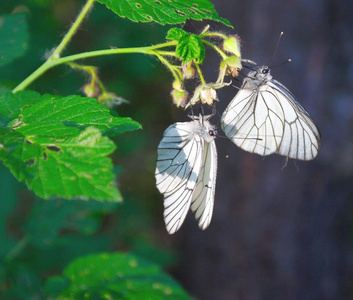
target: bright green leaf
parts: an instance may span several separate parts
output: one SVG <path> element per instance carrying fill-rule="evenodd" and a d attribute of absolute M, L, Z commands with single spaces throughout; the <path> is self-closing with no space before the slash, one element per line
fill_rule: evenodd
<path fill-rule="evenodd" d="M 183 63 L 186 63 L 193 60 L 197 63 L 203 64 L 202 63 L 205 57 L 205 48 L 200 37 L 195 34 L 190 34 L 183 30 L 178 28 L 173 28 L 169 30 L 166 38 L 169 39 L 176 40 L 178 43 L 176 49 L 176 55 L 182 59 Z"/>
<path fill-rule="evenodd" d="M 70 263 L 63 272 L 63 276 L 56 276 L 50 279 L 46 282 L 45 289 L 47 296 L 55 298 L 76 300 L 85 298 L 93 299 L 123 299 L 127 300 L 160 299 L 191 299 L 178 283 L 169 276 L 161 271 L 160 267 L 145 260 L 132 255 L 117 253 L 112 254 L 106 253 L 102 253 L 79 258 Z"/>
<path fill-rule="evenodd" d="M 48 95 L 41 96 L 30 91 L 15 94 L 9 93 L 0 97 L 0 119 L 2 123 L 0 129 L 0 158 L 19 181 L 25 181 L 30 189 L 41 197 L 46 199 L 56 195 L 68 199 L 76 198 L 115 201 L 120 201 L 121 197 L 115 185 L 112 162 L 108 157 L 115 149 L 115 144 L 101 133 L 113 136 L 131 130 L 137 129 L 141 126 L 129 118 L 113 117 L 105 106 L 96 103 L 96 99 L 75 96 L 63 97 Z"/>
<path fill-rule="evenodd" d="M 115 13 L 121 17 L 130 19 L 131 21 L 138 22 L 155 22 L 162 25 L 169 24 L 178 24 L 183 23 L 188 19 L 201 20 L 206 19 L 221 22 L 226 25 L 232 27 L 228 20 L 220 17 L 214 8 L 213 4 L 207 0 L 158 0 L 154 1 L 144 0 L 96 0 L 105 5 Z"/>
<path fill-rule="evenodd" d="M 21 113 L 18 123 L 13 125 L 18 129 L 21 128 L 21 132 L 24 134 L 28 133 L 32 135 L 33 130 L 38 131 L 38 134 L 47 135 L 51 137 L 61 136 L 64 130 L 69 134 L 77 132 L 71 129 L 83 129 L 90 126 L 93 126 L 98 129 L 104 134 L 110 136 L 115 136 L 125 132 L 142 128 L 138 123 L 133 121 L 129 118 L 117 117 L 112 116 L 109 109 L 103 105 L 97 103 L 97 99 L 93 98 L 87 98 L 74 95 L 66 97 L 62 97 L 46 94 L 37 99 L 37 103 L 24 109 Z M 28 99 L 27 91 L 15 94 L 23 98 L 25 95 Z M 9 101 L 6 97 L 8 93 L 5 97 L 5 101 Z"/>
<path fill-rule="evenodd" d="M 5 125 L 11 120 L 18 117 L 20 112 L 24 108 L 32 105 L 38 102 L 41 96 L 38 92 L 32 91 L 26 91 L 24 92 L 20 92 L 16 94 L 9 92 L 0 96 L 4 97 L 2 101 L 0 101 L 0 124 Z"/>
<path fill-rule="evenodd" d="M 25 52 L 28 46 L 28 41 L 29 37 L 28 32 L 27 17 L 25 13 L 18 13 L 20 14 L 8 15 L 4 15 L 0 16 L 0 66 L 9 63 L 16 58 L 22 56 Z"/>
<path fill-rule="evenodd" d="M 180 28 L 171 28 L 168 32 L 166 38 L 167 39 L 169 39 L 179 41 L 182 39 L 187 37 L 188 35 L 189 37 L 189 33 Z"/>

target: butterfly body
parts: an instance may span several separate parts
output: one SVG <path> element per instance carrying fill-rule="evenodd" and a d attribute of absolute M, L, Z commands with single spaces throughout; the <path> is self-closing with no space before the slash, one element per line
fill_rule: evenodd
<path fill-rule="evenodd" d="M 214 140 L 216 133 L 214 126 L 208 121 L 211 116 L 204 116 L 192 117 L 193 120 L 189 122 L 180 122 L 173 124 L 166 129 L 157 151 L 158 156 L 156 170 L 155 174 L 157 187 L 164 196 L 164 218 L 167 230 L 171 234 L 176 232 L 182 224 L 190 208 L 193 212 L 201 229 L 206 229 L 210 223 L 212 216 L 216 181 L 217 163 L 217 153 Z"/>
<path fill-rule="evenodd" d="M 305 110 L 286 87 L 279 82 L 273 79 L 267 66 L 256 66 L 252 65 L 252 69 L 244 80 L 241 88 L 223 113 L 221 123 L 222 128 L 227 136 L 234 143 L 246 151 L 264 156 L 276 153 L 295 159 L 310 160 L 316 156 L 320 145 L 320 134 L 314 122 Z"/>

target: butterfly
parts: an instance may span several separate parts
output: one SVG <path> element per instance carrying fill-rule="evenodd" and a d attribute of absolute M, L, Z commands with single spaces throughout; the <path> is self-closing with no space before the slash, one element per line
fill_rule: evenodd
<path fill-rule="evenodd" d="M 173 234 L 181 227 L 190 208 L 194 214 L 200 228 L 205 230 L 209 225 L 213 214 L 214 198 L 216 184 L 217 166 L 217 152 L 214 139 L 215 139 L 217 132 L 214 126 L 210 124 L 209 120 L 213 115 L 205 115 L 199 114 L 199 116 L 189 116 L 193 121 L 175 123 L 169 126 L 165 131 L 157 151 L 157 161 L 155 175 L 157 188 L 164 196 L 164 219 L 168 233 Z"/>
<path fill-rule="evenodd" d="M 258 66 L 255 62 L 248 60 L 242 60 L 250 66 L 249 67 L 250 71 L 243 81 L 241 88 L 223 113 L 221 120 L 221 126 L 227 137 L 234 143 L 246 151 L 264 156 L 275 153 L 286 156 L 290 158 L 302 160 L 313 160 L 317 154 L 320 147 L 320 133 L 313 120 L 289 90 L 279 82 L 272 78 L 269 67 L 265 66 Z"/>

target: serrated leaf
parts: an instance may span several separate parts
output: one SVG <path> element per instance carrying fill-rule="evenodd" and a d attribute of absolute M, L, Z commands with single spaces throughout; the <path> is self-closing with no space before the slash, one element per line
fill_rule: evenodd
<path fill-rule="evenodd" d="M 10 93 L 0 97 L 0 120 L 5 120 L 0 128 L 0 158 L 19 181 L 25 181 L 30 189 L 41 197 L 46 199 L 56 195 L 68 199 L 77 198 L 116 201 L 122 200 L 120 194 L 115 185 L 112 162 L 108 157 L 115 149 L 114 143 L 101 134 L 114 135 L 140 128 L 140 125 L 129 118 L 113 117 L 105 106 L 98 104 L 95 99 L 76 96 L 63 97 L 48 95 L 41 96 L 36 93 L 26 91 L 14 95 Z M 7 123 L 8 119 L 16 118 Z M 34 98 L 37 102 L 34 105 Z"/>
<path fill-rule="evenodd" d="M 16 124 L 16 129 L 21 128 L 22 133 L 42 130 L 47 131 L 46 126 L 50 127 L 50 131 L 46 133 L 54 138 L 57 133 L 60 135 L 62 130 L 67 130 L 68 132 L 76 132 L 69 129 L 69 127 L 79 129 L 83 129 L 87 127 L 92 126 L 100 130 L 106 135 L 111 136 L 115 136 L 130 131 L 142 128 L 138 123 L 133 121 L 129 118 L 117 117 L 114 118 L 110 113 L 109 109 L 105 106 L 97 103 L 97 99 L 93 98 L 87 98 L 74 95 L 60 98 L 60 97 L 47 94 L 42 96 L 38 99 L 36 104 L 29 107 L 25 107 L 21 112 L 18 124 Z M 27 91 L 20 93 L 21 99 L 25 95 Z M 65 125 L 66 129 L 57 125 Z"/>
<path fill-rule="evenodd" d="M 180 28 L 171 28 L 168 32 L 166 38 L 167 39 L 169 39 L 178 41 L 189 36 L 189 33 Z"/>
<path fill-rule="evenodd" d="M 85 297 L 91 299 L 124 299 L 128 300 L 151 299 L 191 299 L 178 283 L 169 276 L 161 271 L 160 267 L 143 259 L 132 255 L 119 253 L 110 254 L 108 253 L 102 253 L 79 258 L 70 263 L 63 272 L 63 276 L 56 276 L 50 279 L 46 282 L 45 289 L 47 296 L 55 298 L 66 299 L 84 299 Z"/>
<path fill-rule="evenodd" d="M 76 198 L 117 201 L 121 201 L 121 196 L 115 185 L 113 172 L 112 174 L 113 165 L 110 158 L 105 157 L 114 151 L 115 147 L 114 143 L 107 138 L 102 136 L 100 131 L 90 126 L 77 136 L 70 137 L 52 146 L 47 146 L 40 157 L 37 156 L 33 158 L 34 162 L 29 168 L 38 171 L 38 175 L 30 181 L 26 181 L 29 188 L 34 190 L 36 194 L 45 199 L 55 196 L 62 197 L 66 199 Z"/>
<path fill-rule="evenodd" d="M 202 64 L 205 57 L 205 48 L 200 37 L 195 34 L 190 34 L 183 30 L 178 28 L 173 28 L 169 30 L 166 38 L 169 39 L 176 40 L 178 43 L 176 49 L 176 55 L 182 59 L 183 63 L 186 63 L 193 60 L 197 63 Z"/>
<path fill-rule="evenodd" d="M 18 92 L 16 95 L 10 92 L 4 93 L 5 94 L 0 96 L 4 97 L 2 102 L 0 100 L 0 125 L 6 125 L 10 121 L 18 117 L 19 114 L 24 107 L 30 106 L 38 102 L 41 96 L 38 92 L 32 91 L 25 91 L 23 92 Z"/>
<path fill-rule="evenodd" d="M 226 25 L 232 27 L 229 21 L 220 17 L 214 8 L 213 4 L 207 0 L 157 0 L 153 1 L 147 0 L 96 0 L 105 5 L 115 13 L 121 17 L 130 19 L 131 21 L 138 22 L 155 22 L 162 25 L 169 24 L 178 24 L 183 23 L 188 19 L 201 20 L 206 19 L 221 22 Z"/>
<path fill-rule="evenodd" d="M 20 14 L 8 15 L 4 15 L 0 16 L 0 66 L 4 65 L 10 62 L 16 58 L 23 55 L 28 47 L 28 41 L 29 37 L 28 32 L 27 17 L 25 13 L 18 13 Z"/>

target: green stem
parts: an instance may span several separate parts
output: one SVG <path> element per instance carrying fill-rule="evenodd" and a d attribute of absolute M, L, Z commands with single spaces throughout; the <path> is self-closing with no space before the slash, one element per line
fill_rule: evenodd
<path fill-rule="evenodd" d="M 23 237 L 15 246 L 5 257 L 4 259 L 7 263 L 8 262 L 12 261 L 15 257 L 19 255 L 24 248 L 26 247 L 30 240 L 28 235 L 27 235 Z"/>
<path fill-rule="evenodd" d="M 96 0 L 87 0 L 87 2 L 83 8 L 75 21 L 63 39 L 58 46 L 51 55 L 48 60 L 53 59 L 59 58 L 62 52 L 78 29 L 84 19 L 91 8 L 95 1 Z"/>
<path fill-rule="evenodd" d="M 145 54 L 154 55 L 158 56 L 158 52 L 153 50 L 161 48 L 172 46 L 177 44 L 173 41 L 157 45 L 145 47 L 121 48 L 100 50 L 85 52 L 68 56 L 55 59 L 49 59 L 45 62 L 35 71 L 17 86 L 13 91 L 14 93 L 18 91 L 23 90 L 35 80 L 48 70 L 53 67 L 62 64 L 74 61 L 81 59 L 100 56 L 109 55 L 121 54 L 128 53 L 140 53 Z"/>
<path fill-rule="evenodd" d="M 161 62 L 170 70 L 174 77 L 174 78 L 180 82 L 182 81 L 182 73 L 176 67 L 171 64 L 161 55 L 157 52 L 153 52 L 155 53 L 150 53 L 156 55 Z"/>
<path fill-rule="evenodd" d="M 83 71 L 89 73 L 91 77 L 91 84 L 94 85 L 97 83 L 102 93 L 107 93 L 107 91 L 101 80 L 100 80 L 98 75 L 97 72 L 97 68 L 94 66 L 90 66 L 77 64 L 72 62 L 65 63 L 72 67 Z"/>
<path fill-rule="evenodd" d="M 223 39 L 227 39 L 228 37 L 225 35 L 221 33 L 217 32 L 204 32 L 206 33 L 201 33 L 200 36 L 201 38 L 208 37 L 218 37 Z"/>
<path fill-rule="evenodd" d="M 206 82 L 204 78 L 201 70 L 198 64 L 196 63 L 194 63 L 194 64 L 196 68 L 202 84 L 206 84 Z"/>
<path fill-rule="evenodd" d="M 202 40 L 203 43 L 211 47 L 221 55 L 222 59 L 225 59 L 229 57 L 220 49 L 220 48 L 209 42 L 205 40 Z"/>

